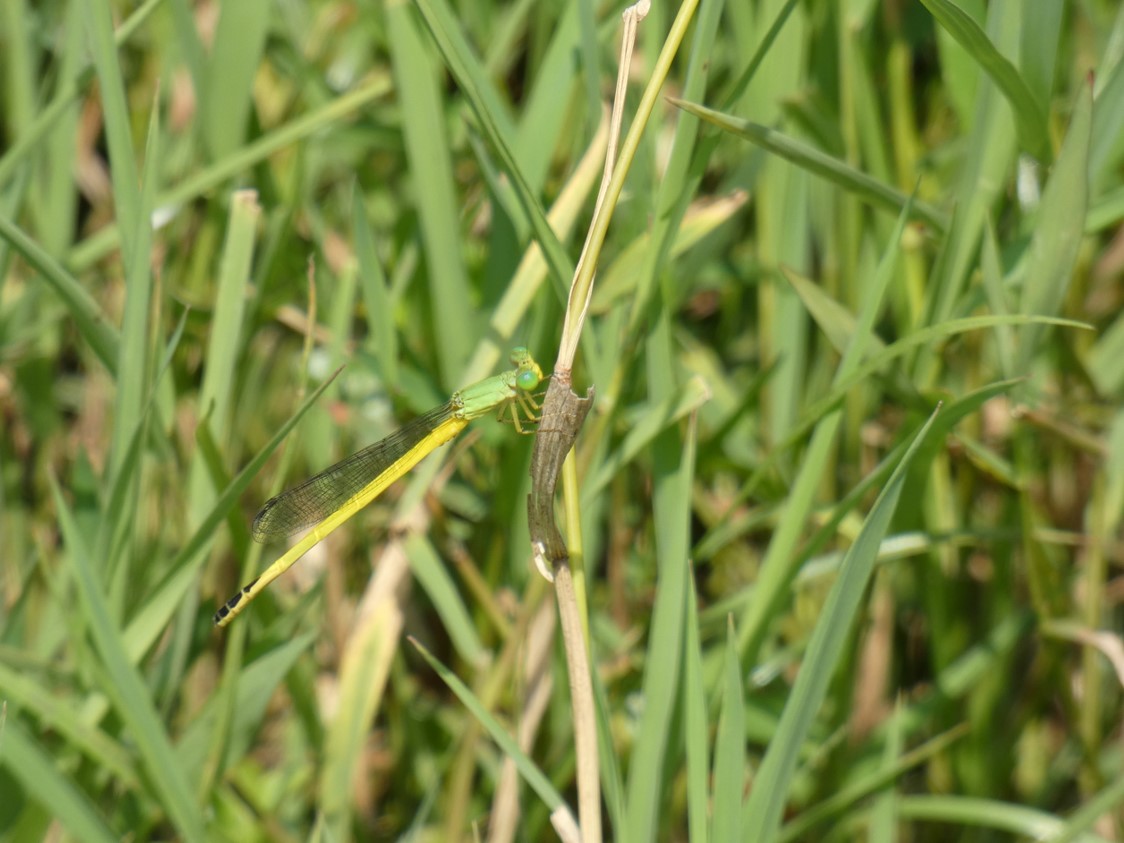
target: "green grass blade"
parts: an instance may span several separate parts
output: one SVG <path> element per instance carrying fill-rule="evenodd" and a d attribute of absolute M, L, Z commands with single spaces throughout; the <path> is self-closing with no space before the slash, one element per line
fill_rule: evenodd
<path fill-rule="evenodd" d="M 985 228 L 981 250 L 981 273 L 990 311 L 1006 316 L 1011 310 L 1004 287 L 997 242 L 993 226 L 989 223 Z M 1013 331 L 1005 326 L 996 327 L 995 336 L 996 351 L 999 357 L 1002 372 L 1007 375 L 1014 374 L 1016 349 Z"/>
<path fill-rule="evenodd" d="M 1095 94 L 1096 106 L 1093 116 L 1090 136 L 1089 169 L 1090 180 L 1099 192 L 1104 190 L 1107 183 L 1107 171 L 1118 164 L 1124 151 L 1122 140 L 1124 136 L 1124 62 L 1118 62 L 1106 78 L 1098 76 Z"/>
<path fill-rule="evenodd" d="M 486 137 L 496 150 L 515 188 L 517 196 L 532 226 L 560 298 L 564 302 L 575 267 L 548 223 L 544 210 L 521 171 L 506 139 L 511 135 L 503 130 L 502 112 L 490 94 L 479 62 L 473 57 L 456 24 L 456 17 L 446 5 L 438 0 L 418 0 L 418 6 L 442 55 L 470 103 Z"/>
<path fill-rule="evenodd" d="M 971 122 L 971 131 L 965 139 L 967 157 L 958 171 L 953 199 L 956 211 L 936 264 L 931 271 L 925 291 L 926 301 L 920 324 L 928 324 L 946 319 L 954 313 L 976 256 L 979 239 L 1004 180 L 999 174 L 1009 173 L 1016 163 L 1015 124 L 1006 103 L 994 86 L 984 84 L 975 93 L 975 111 L 963 117 Z M 996 4 L 989 7 L 991 38 L 1007 51 L 1015 50 L 1021 13 L 1017 4 Z M 929 353 L 919 357 L 915 378 L 922 383 L 929 383 L 935 375 L 936 365 Z M 965 57 L 961 63 L 975 71 L 977 66 Z"/>
<path fill-rule="evenodd" d="M 23 231 L 8 219 L 0 214 L 0 236 L 10 243 L 41 276 L 65 305 L 79 332 L 102 364 L 112 373 L 116 372 L 119 358 L 120 336 L 95 299 L 79 281 Z"/>
<path fill-rule="evenodd" d="M 356 259 L 358 266 L 360 289 L 363 297 L 367 319 L 369 340 L 387 390 L 392 393 L 398 388 L 398 336 L 395 329 L 394 306 L 387 279 L 377 252 L 373 232 L 364 210 L 360 191 L 356 189 L 353 195 L 352 208 L 352 225 Z"/>
<path fill-rule="evenodd" d="M 0 696 L 10 708 L 21 708 L 33 713 L 41 729 L 58 733 L 88 758 L 110 772 L 119 783 L 128 789 L 140 787 L 139 776 L 132 757 L 120 744 L 98 727 L 92 726 L 84 712 L 75 709 L 70 700 L 61 699 L 36 677 L 17 671 L 0 662 Z M 0 757 L 5 756 L 3 743 L 7 736 L 0 725 Z"/>
<path fill-rule="evenodd" d="M 517 742 L 505 729 L 484 707 L 468 687 L 450 670 L 438 661 L 430 652 L 414 639 L 410 638 L 412 644 L 475 718 L 488 732 L 501 749 L 514 761 L 521 775 L 551 812 L 563 811 L 572 814 L 561 795 L 550 782 L 546 775 L 520 749 Z"/>
<path fill-rule="evenodd" d="M 624 779 L 621 772 L 619 755 L 615 752 L 611 741 L 605 737 L 611 734 L 612 711 L 605 686 L 598 671 L 593 670 L 591 676 L 597 710 L 598 750 L 600 761 L 600 775 L 604 804 L 610 827 L 615 834 L 615 839 L 625 842 L 624 832 L 627 826 L 626 818 L 627 814 Z"/>
<path fill-rule="evenodd" d="M 150 264 L 150 254 L 152 243 L 151 214 L 160 157 L 160 140 L 159 109 L 153 108 L 148 133 L 140 191 L 130 186 L 135 205 L 130 216 L 122 218 L 122 225 L 130 225 L 124 219 L 132 219 L 133 230 L 124 245 L 133 253 L 124 255 L 126 292 L 117 371 L 116 422 L 110 465 L 111 476 L 116 473 L 128 448 L 131 433 L 139 426 L 150 379 L 149 324 L 153 288 Z M 131 144 L 127 143 L 128 131 L 127 125 L 121 132 L 125 135 L 119 155 L 132 155 Z M 107 124 L 115 118 L 107 111 Z"/>
<path fill-rule="evenodd" d="M 602 461 L 597 470 L 582 486 L 583 499 L 587 500 L 600 493 L 622 469 L 651 447 L 653 441 L 664 431 L 698 409 L 709 399 L 711 394 L 708 386 L 699 376 L 690 380 L 672 396 L 658 403 L 636 407 L 636 421 L 629 425 L 628 432 L 617 449 L 610 454 Z"/>
<path fill-rule="evenodd" d="M 271 649 L 244 665 L 237 678 L 231 707 L 232 719 L 228 729 L 229 735 L 219 769 L 228 769 L 252 749 L 254 739 L 266 724 L 268 708 L 279 688 L 301 657 L 306 657 L 315 640 L 314 633 L 308 633 L 278 643 Z M 206 753 L 211 751 L 212 737 L 222 715 L 218 709 L 227 702 L 218 695 L 213 695 L 198 711 L 176 742 L 177 761 L 195 782 L 206 767 Z"/>
<path fill-rule="evenodd" d="M 1022 144 L 1030 153 L 1043 160 L 1048 160 L 1050 151 L 1045 112 L 1040 101 L 1029 88 L 1013 64 L 1005 58 L 975 21 L 958 6 L 948 0 L 920 0 L 934 17 L 987 73 L 1003 93 L 1012 107 Z"/>
<path fill-rule="evenodd" d="M 6 104 L 5 125 L 16 134 L 31 122 L 35 99 L 34 81 L 37 58 L 33 49 L 36 45 L 25 36 L 33 28 L 26 2 L 7 3 L 0 12 L 0 24 L 8 37 L 4 39 L 6 47 L 3 58 L 3 94 Z"/>
<path fill-rule="evenodd" d="M 1118 815 L 1124 802 L 1124 777 L 1117 777 L 1096 793 L 1077 811 L 1067 819 L 1061 829 L 1050 838 L 1053 843 L 1068 843 L 1086 838 L 1091 829 L 1097 828 L 1105 816 Z"/>
<path fill-rule="evenodd" d="M 802 744 L 820 708 L 859 611 L 862 599 L 868 588 L 879 545 L 888 529 L 913 457 L 927 439 L 935 414 L 925 424 L 913 438 L 911 445 L 872 508 L 857 539 L 847 554 L 839 577 L 833 586 L 815 629 L 776 733 L 755 776 L 755 784 L 745 805 L 745 817 L 748 824 L 747 839 L 765 842 L 775 840 Z"/>
<path fill-rule="evenodd" d="M 55 757 L 26 733 L 16 718 L 10 717 L 3 727 L 0 761 L 15 780 L 21 783 L 26 794 L 41 805 L 79 840 L 109 842 L 119 840 L 119 836 L 106 826 L 97 808 L 77 785 L 63 774 Z M 5 798 L 16 798 L 13 793 Z"/>
<path fill-rule="evenodd" d="M 882 765 L 875 771 L 857 776 L 847 787 L 784 825 L 778 838 L 781 843 L 807 838 L 809 832 L 817 826 L 833 821 L 838 822 L 839 817 L 852 810 L 867 797 L 882 790 L 884 796 L 897 797 L 889 788 L 894 782 L 926 762 L 946 752 L 955 741 L 963 737 L 966 728 L 957 728 L 938 736 L 907 753 L 892 750 L 903 738 L 907 723 L 899 708 L 895 715 L 886 725 L 886 756 Z M 875 811 L 883 809 L 878 805 Z"/>
<path fill-rule="evenodd" d="M 697 104 L 671 98 L 671 102 L 682 109 L 731 133 L 738 135 L 809 172 L 821 176 L 839 187 L 880 208 L 898 213 L 906 206 L 908 196 L 895 188 L 877 180 L 837 159 L 780 132 L 747 120 L 734 117 Z M 941 231 L 948 227 L 949 220 L 941 211 L 923 202 L 913 202 L 914 216 Z"/>
<path fill-rule="evenodd" d="M 387 8 L 391 52 L 400 99 L 407 154 L 410 161 L 426 258 L 438 356 L 443 383 L 450 384 L 456 378 L 478 332 L 470 297 L 467 273 L 457 244 L 461 241 L 457 198 L 454 193 L 450 150 L 445 142 L 446 134 L 441 128 L 445 119 L 438 96 L 437 69 L 419 33 L 412 7 L 398 2 Z"/>
<path fill-rule="evenodd" d="M 426 537 L 419 535 L 410 535 L 406 540 L 406 550 L 414 575 L 425 590 L 433 604 L 459 656 L 470 664 L 480 664 L 486 651 L 477 634 L 470 615 L 457 588 L 447 569 Z"/>
<path fill-rule="evenodd" d="M 389 93 L 393 87 L 388 75 L 375 75 L 362 86 L 276 129 L 218 161 L 195 172 L 173 187 L 158 195 L 155 206 L 162 209 L 176 208 L 207 193 L 238 174 L 262 162 L 270 156 L 295 144 Z M 75 270 L 86 269 L 119 247 L 121 234 L 118 225 L 114 223 L 104 227 L 74 247 L 67 257 L 67 265 Z"/>
<path fill-rule="evenodd" d="M 269 0 L 241 0 L 237 3 L 221 5 L 208 60 L 205 65 L 205 82 L 201 112 L 205 136 L 212 156 L 221 158 L 237 150 L 245 135 L 253 103 L 253 86 L 259 67 L 273 8 Z"/>
<path fill-rule="evenodd" d="M 70 100 L 69 107 L 65 108 L 39 148 L 41 156 L 35 179 L 36 190 L 29 195 L 37 224 L 36 230 L 50 254 L 61 254 L 72 240 L 73 233 L 68 222 L 77 218 L 80 205 L 79 198 L 74 188 L 74 138 L 79 127 L 80 110 L 74 101 Z M 83 33 L 79 27 L 69 27 L 65 34 L 65 46 L 62 52 L 57 83 L 59 91 L 66 88 L 66 81 L 77 77 L 80 70 L 87 62 Z"/>
<path fill-rule="evenodd" d="M 647 318 L 649 301 L 655 289 L 658 274 L 667 266 L 670 254 L 686 213 L 688 204 L 698 188 L 698 175 L 691 170 L 692 159 L 699 144 L 699 125 L 696 119 L 681 117 L 677 122 L 670 157 L 662 179 L 658 181 L 650 247 L 644 250 L 630 319 L 629 334 L 634 334 Z M 711 65 L 710 61 L 723 4 L 715 1 L 702 4 L 691 43 L 683 96 L 690 98 L 703 98 Z"/>
<path fill-rule="evenodd" d="M 823 403 L 823 412 L 809 417 L 815 419 L 815 430 L 798 472 L 787 502 L 761 565 L 755 591 L 743 614 L 739 642 L 745 664 L 752 665 L 756 662 L 768 623 L 776 612 L 794 573 L 793 562 L 799 537 L 802 532 L 842 422 L 842 413 L 832 410 L 834 404 Z M 913 202 L 908 198 L 900 213 L 896 227 L 889 240 L 889 247 L 879 263 L 874 281 L 870 284 L 854 329 L 848 338 L 845 352 L 833 377 L 832 387 L 838 389 L 861 371 L 867 347 L 873 344 L 873 326 L 896 267 L 901 238 Z"/>
<path fill-rule="evenodd" d="M 659 570 L 643 684 L 645 707 L 638 731 L 628 781 L 628 840 L 640 843 L 656 839 L 663 802 L 664 766 L 668 752 L 678 753 L 677 748 L 669 745 L 671 720 L 681 678 L 681 658 L 688 573 L 690 498 L 695 468 L 695 426 L 692 415 L 684 435 L 676 428 L 667 429 L 657 437 L 652 446 L 655 474 L 654 502 L 657 559 Z M 664 379 L 670 378 L 671 370 L 652 362 L 652 371 L 661 371 Z M 661 334 L 652 344 L 666 342 L 666 336 Z"/>
<path fill-rule="evenodd" d="M 710 839 L 710 776 L 708 711 L 703 669 L 696 590 L 692 578 L 688 578 L 685 609 L 686 613 L 685 634 L 683 698 L 689 833 L 691 843 L 706 843 Z M 737 803 L 740 807 L 741 796 L 739 792 Z"/>
<path fill-rule="evenodd" d="M 94 67 L 84 66 L 69 77 L 63 74 L 58 89 L 50 103 L 31 119 L 30 124 L 25 124 L 16 141 L 8 147 L 0 159 L 0 186 L 4 186 L 18 169 L 26 164 L 28 158 L 38 153 L 42 148 L 43 139 L 59 120 L 75 103 L 88 86 L 95 74 Z M 114 38 L 115 46 L 120 47 L 164 0 L 148 0 L 134 10 L 118 29 Z M 78 39 L 85 34 L 78 25 L 77 15 L 72 14 L 70 20 L 72 35 Z M 13 3 L 3 8 L 14 13 L 19 7 Z M 85 4 L 71 2 L 71 12 Z M 20 35 L 8 40 L 14 42 L 24 40 Z M 17 23 L 12 31 L 18 31 L 22 28 Z M 16 61 L 15 52 L 9 52 Z"/>
<path fill-rule="evenodd" d="M 745 752 L 746 740 L 742 674 L 737 651 L 736 636 L 732 617 L 729 617 L 726 643 L 722 710 L 715 741 L 714 776 L 713 840 L 743 840 L 741 809 L 745 782 L 746 763 Z"/>
<path fill-rule="evenodd" d="M 787 268 L 782 268 L 785 279 L 791 284 L 816 324 L 836 351 L 842 355 L 857 332 L 856 327 L 857 321 L 854 315 L 839 301 L 831 297 L 823 287 Z M 868 329 L 866 341 L 874 352 L 882 351 L 886 347 L 877 335 L 870 334 Z"/>
<path fill-rule="evenodd" d="M 140 179 L 131 138 L 131 126 L 124 88 L 123 75 L 117 58 L 117 47 L 113 35 L 110 6 L 108 2 L 91 2 L 84 5 L 93 62 L 98 77 L 105 123 L 104 127 L 109 151 L 116 217 L 124 233 L 122 251 L 127 263 L 139 254 L 135 238 L 140 225 L 148 225 L 143 214 L 139 189 Z M 142 253 L 147 264 L 147 249 Z"/>
<path fill-rule="evenodd" d="M 574 53 L 580 50 L 585 57 L 593 56 L 594 64 L 581 67 L 583 79 L 597 68 L 598 44 L 595 36 L 590 42 L 584 25 L 592 13 L 588 3 L 569 3 L 558 6 L 560 18 L 551 34 L 551 40 L 535 78 L 534 85 L 520 111 L 512 149 L 528 187 L 538 196 L 542 191 L 556 147 L 557 139 L 564 135 L 565 122 L 573 117 L 565 110 L 557 105 L 577 84 L 578 69 L 574 62 Z M 489 103 L 490 114 L 505 114 L 499 107 L 494 86 L 484 84 L 488 77 L 478 73 L 483 69 L 469 64 L 475 82 L 480 85 L 481 99 Z M 503 126 L 498 125 L 505 137 L 513 137 Z M 600 119 L 599 109 L 594 111 L 594 117 Z"/>
<path fill-rule="evenodd" d="M 899 802 L 899 817 L 904 820 L 912 820 L 966 828 L 997 831 L 1022 838 L 1044 840 L 1074 839 L 1065 833 L 1065 823 L 1054 815 L 1033 808 L 992 799 L 973 798 L 955 795 L 917 795 L 902 797 Z M 1097 836 L 1076 837 L 1085 843 L 1108 843 L 1107 839 Z"/>
<path fill-rule="evenodd" d="M 102 691 L 113 701 L 117 714 L 127 726 L 136 745 L 152 787 L 161 799 L 162 806 L 180 834 L 188 841 L 205 840 L 203 818 L 193 798 L 191 789 L 178 764 L 168 736 L 149 695 L 147 687 L 132 665 L 119 630 L 114 627 L 104 595 L 95 579 L 90 560 L 85 552 L 85 541 L 60 488 L 52 482 L 52 490 L 68 552 L 66 558 L 78 590 L 79 604 L 108 680 Z"/>
<path fill-rule="evenodd" d="M 199 394 L 199 401 L 210 436 L 219 442 L 228 440 L 237 398 L 237 362 L 243 351 L 242 335 L 247 299 L 247 286 L 254 256 L 255 234 L 261 213 L 254 191 L 238 191 L 231 197 L 226 238 L 223 248 L 205 358 L 206 362 Z M 188 497 L 192 524 L 199 523 L 214 502 L 215 492 L 202 459 L 192 461 L 188 481 Z"/>
<path fill-rule="evenodd" d="M 1088 210 L 1089 188 L 1089 151 L 1092 105 L 1091 83 L 1081 87 L 1067 135 L 1042 196 L 1037 223 L 1028 253 L 1027 271 L 1022 290 L 1021 312 L 1051 315 L 1058 313 L 1069 289 L 1083 237 L 1083 222 Z M 1044 326 L 1032 325 L 1022 332 L 1017 371 L 1025 372 L 1032 357 L 1041 346 Z"/>

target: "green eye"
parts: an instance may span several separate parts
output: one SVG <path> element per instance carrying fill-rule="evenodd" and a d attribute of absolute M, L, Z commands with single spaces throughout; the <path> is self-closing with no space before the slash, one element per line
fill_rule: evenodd
<path fill-rule="evenodd" d="M 525 391 L 530 391 L 534 389 L 539 385 L 540 379 L 538 375 L 533 371 L 529 370 L 523 370 L 517 376 L 517 384 L 519 388 Z"/>

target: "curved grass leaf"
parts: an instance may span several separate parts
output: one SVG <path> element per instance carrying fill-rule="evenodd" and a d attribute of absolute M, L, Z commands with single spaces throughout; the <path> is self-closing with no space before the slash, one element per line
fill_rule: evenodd
<path fill-rule="evenodd" d="M 775 840 L 801 749 L 822 703 L 860 609 L 860 604 L 869 584 L 880 545 L 887 532 L 913 459 L 926 441 L 936 417 L 935 412 L 914 437 L 912 443 L 873 506 L 856 541 L 846 555 L 839 575 L 822 610 L 797 678 L 787 701 L 776 733 L 770 742 L 745 808 L 746 839 L 765 842 Z"/>
<path fill-rule="evenodd" d="M 1042 161 L 1049 160 L 1049 143 L 1045 112 L 1013 64 L 1002 55 L 974 19 L 949 0 L 920 0 L 933 16 L 986 72 L 999 88 L 1011 106 L 1018 128 L 1019 136 L 1025 149 Z M 1036 14 L 1028 6 L 1027 15 Z"/>
<path fill-rule="evenodd" d="M 713 110 L 704 106 L 669 97 L 671 103 L 724 130 L 740 136 L 812 173 L 822 177 L 878 207 L 898 213 L 906 206 L 909 197 L 900 191 L 803 142 L 768 127 Z M 926 203 L 914 201 L 912 215 L 943 232 L 950 222 L 944 213 Z"/>

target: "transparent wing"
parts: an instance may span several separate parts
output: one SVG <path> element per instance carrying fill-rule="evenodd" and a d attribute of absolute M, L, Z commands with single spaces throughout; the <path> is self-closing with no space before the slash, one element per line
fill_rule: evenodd
<path fill-rule="evenodd" d="M 269 500 L 255 516 L 252 528 L 253 538 L 260 542 L 272 537 L 288 536 L 323 520 L 390 467 L 427 436 L 453 413 L 453 402 L 448 402 L 414 419 L 392 434 L 348 457 L 315 476 Z"/>

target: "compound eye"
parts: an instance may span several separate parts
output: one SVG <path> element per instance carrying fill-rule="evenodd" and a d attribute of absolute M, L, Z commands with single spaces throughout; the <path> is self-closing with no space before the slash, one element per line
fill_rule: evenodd
<path fill-rule="evenodd" d="M 523 370 L 517 376 L 517 384 L 519 388 L 525 391 L 530 391 L 536 388 L 540 382 L 540 378 L 534 371 L 528 370 Z"/>

